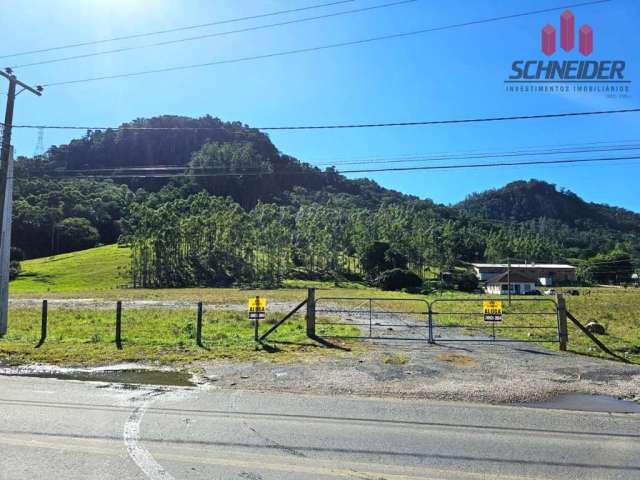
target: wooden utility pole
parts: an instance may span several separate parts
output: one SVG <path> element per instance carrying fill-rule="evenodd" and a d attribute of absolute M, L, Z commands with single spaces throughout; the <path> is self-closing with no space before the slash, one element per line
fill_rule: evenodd
<path fill-rule="evenodd" d="M 11 137 L 15 99 L 21 92 L 26 90 L 41 97 L 42 87 L 38 86 L 34 88 L 18 80 L 9 67 L 6 71 L 0 71 L 0 75 L 8 80 L 9 84 L 2 136 L 2 141 L 0 153 L 0 232 L 4 231 L 5 224 L 10 221 L 10 213 L 6 213 L 5 203 L 10 202 L 10 193 L 7 188 L 8 184 L 9 163 L 11 160 Z M 0 291 L 4 297 L 0 299 L 0 336 L 6 335 L 7 326 L 8 292 L 9 273 L 8 262 L 4 265 L 0 265 Z M 0 252 L 5 251 L 10 251 L 10 245 L 5 245 L 5 238 L 8 242 L 10 235 L 2 236 L 0 233 Z M 18 86 L 22 88 L 19 92 L 15 93 Z"/>

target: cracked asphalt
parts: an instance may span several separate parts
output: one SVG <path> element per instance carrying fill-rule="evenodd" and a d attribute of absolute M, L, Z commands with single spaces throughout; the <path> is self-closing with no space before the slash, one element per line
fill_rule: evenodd
<path fill-rule="evenodd" d="M 623 480 L 639 478 L 640 470 L 640 436 L 637 429 L 640 414 L 612 414 L 539 409 L 417 399 L 365 398 L 220 389 L 210 385 L 193 388 L 136 386 L 22 377 L 0 377 L 0 480 L 19 480 L 47 478 L 164 480 L 181 479 L 247 479 L 252 480 L 344 478 L 402 480 L 469 479 L 525 480 L 555 478 L 583 480 L 611 478 Z"/>

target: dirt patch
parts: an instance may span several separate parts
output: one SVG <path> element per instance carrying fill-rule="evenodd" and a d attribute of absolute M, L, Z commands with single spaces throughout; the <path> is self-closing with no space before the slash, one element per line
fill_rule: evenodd
<path fill-rule="evenodd" d="M 452 364 L 459 367 L 478 367 L 478 362 L 474 359 L 468 356 L 462 354 L 450 353 L 440 353 L 435 356 L 435 360 Z"/>

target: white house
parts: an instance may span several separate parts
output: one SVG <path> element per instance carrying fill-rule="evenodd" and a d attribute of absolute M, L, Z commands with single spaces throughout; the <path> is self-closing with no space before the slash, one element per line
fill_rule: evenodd
<path fill-rule="evenodd" d="M 486 280 L 485 287 L 484 286 L 485 293 L 495 295 L 509 294 L 509 282 L 511 285 L 511 294 L 524 294 L 530 291 L 535 290 L 536 280 L 534 277 L 520 272 L 513 272 L 509 275 L 506 271 Z"/>
<path fill-rule="evenodd" d="M 544 286 L 548 286 L 560 283 L 574 283 L 577 281 L 576 268 L 575 266 L 564 264 L 544 264 L 527 263 L 523 264 L 510 264 L 511 274 L 518 273 L 524 274 L 533 277 L 536 283 Z M 496 264 L 482 263 L 472 263 L 471 265 L 477 278 L 481 281 L 485 281 L 507 271 L 509 265 L 505 263 Z"/>

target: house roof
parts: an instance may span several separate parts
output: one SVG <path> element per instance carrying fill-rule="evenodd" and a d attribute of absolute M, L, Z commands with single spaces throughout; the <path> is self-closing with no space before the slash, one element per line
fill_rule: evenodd
<path fill-rule="evenodd" d="M 512 283 L 536 283 L 536 279 L 529 275 L 523 273 L 517 272 L 512 272 L 509 276 L 508 272 L 503 272 L 487 280 L 486 284 L 497 283 L 508 283 L 509 281 Z"/>
<path fill-rule="evenodd" d="M 517 264 L 513 263 L 510 268 L 516 268 L 523 269 L 530 268 L 553 269 L 568 269 L 575 270 L 577 267 L 567 264 L 539 264 L 533 263 Z M 472 266 L 479 268 L 508 268 L 508 264 L 504 263 L 471 263 Z"/>

